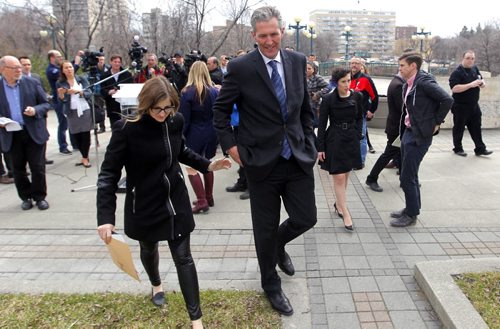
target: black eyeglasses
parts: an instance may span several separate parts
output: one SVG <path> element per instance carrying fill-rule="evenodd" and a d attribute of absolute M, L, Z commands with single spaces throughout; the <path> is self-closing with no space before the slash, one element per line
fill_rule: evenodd
<path fill-rule="evenodd" d="M 162 111 L 166 113 L 168 116 L 168 114 L 176 109 L 176 107 L 171 105 L 163 108 L 158 107 L 152 108 L 150 110 L 153 114 L 157 115 L 161 113 Z"/>

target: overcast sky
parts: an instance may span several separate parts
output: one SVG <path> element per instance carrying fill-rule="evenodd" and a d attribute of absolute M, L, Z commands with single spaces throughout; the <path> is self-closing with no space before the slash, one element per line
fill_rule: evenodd
<path fill-rule="evenodd" d="M 492 8 L 495 0 L 456 1 L 436 0 L 419 0 L 415 1 L 395 0 L 345 0 L 341 1 L 333 0 L 266 0 L 267 4 L 275 6 L 280 10 L 285 21 L 293 23 L 296 16 L 300 16 L 305 23 L 308 19 L 310 12 L 317 9 L 348 9 L 387 10 L 396 12 L 396 26 L 414 25 L 418 27 L 423 25 L 426 31 L 431 31 L 432 35 L 438 35 L 442 37 L 452 37 L 459 33 L 464 25 L 475 28 L 478 23 L 484 24 L 495 19 L 500 20 L 500 12 Z M 142 0 L 143 8 L 147 11 L 159 4 L 159 0 Z M 215 10 L 211 18 L 212 24 L 224 24 L 224 20 L 217 16 Z M 211 5 L 215 6 L 219 1 L 211 0 Z"/>

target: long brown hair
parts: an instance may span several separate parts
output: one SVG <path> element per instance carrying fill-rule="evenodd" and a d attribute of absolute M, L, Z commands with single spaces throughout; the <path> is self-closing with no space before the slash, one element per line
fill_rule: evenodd
<path fill-rule="evenodd" d="M 161 101 L 165 99 L 170 99 L 171 105 L 175 107 L 174 113 L 178 111 L 179 103 L 179 98 L 176 91 L 169 81 L 163 76 L 158 76 L 151 79 L 147 80 L 138 96 L 138 107 L 137 112 L 135 116 L 127 119 L 127 121 L 134 122 L 138 121 L 145 114 L 149 114 L 150 109 L 152 108 Z"/>

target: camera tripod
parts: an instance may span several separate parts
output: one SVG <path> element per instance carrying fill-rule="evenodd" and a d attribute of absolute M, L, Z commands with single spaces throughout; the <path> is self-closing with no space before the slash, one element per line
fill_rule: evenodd
<path fill-rule="evenodd" d="M 86 89 L 91 91 L 91 95 L 92 109 L 92 113 L 94 125 L 94 133 L 95 153 L 95 157 L 97 177 L 98 177 L 100 164 L 99 157 L 99 153 L 98 146 L 99 144 L 98 139 L 98 135 L 97 130 L 95 126 L 96 122 L 95 107 L 95 98 L 94 87 L 95 87 L 110 79 L 120 75 L 120 74 L 130 70 L 127 68 L 123 70 L 106 78 L 89 85 Z M 77 188 L 71 189 L 71 192 L 76 192 L 88 189 L 98 187 L 94 184 Z M 126 178 L 124 177 L 118 182 L 118 192 L 124 193 L 124 186 Z"/>

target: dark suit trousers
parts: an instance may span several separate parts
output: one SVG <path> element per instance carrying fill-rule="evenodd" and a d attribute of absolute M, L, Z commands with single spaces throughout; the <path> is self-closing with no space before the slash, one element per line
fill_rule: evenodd
<path fill-rule="evenodd" d="M 416 216 L 420 214 L 421 202 L 419 182 L 418 173 L 420 165 L 431 144 L 430 143 L 426 144 L 417 145 L 411 129 L 407 128 L 403 135 L 401 146 L 402 161 L 400 173 L 400 183 L 405 195 L 406 213 L 410 216 Z"/>
<path fill-rule="evenodd" d="M 292 156 L 289 161 L 281 158 L 266 179 L 256 179 L 247 173 L 250 196 L 253 229 L 256 251 L 261 274 L 261 282 L 263 290 L 268 292 L 281 290 L 281 280 L 277 273 L 276 268 L 278 257 L 278 253 L 283 252 L 285 245 L 314 226 L 317 220 L 314 190 L 314 178 L 312 166 L 306 174 Z M 289 217 L 280 226 L 280 218 L 281 198 Z"/>
<path fill-rule="evenodd" d="M 392 160 L 396 163 L 399 168 L 401 159 L 400 153 L 401 154 L 400 148 L 392 145 L 395 140 L 398 136 L 388 136 L 387 144 L 384 151 L 377 160 L 366 180 L 371 183 L 377 182 L 380 174 L 387 164 Z"/>
<path fill-rule="evenodd" d="M 467 127 L 475 146 L 474 152 L 479 153 L 484 151 L 486 147 L 482 139 L 481 122 L 482 113 L 478 104 L 473 105 L 467 104 L 453 104 L 453 123 L 454 123 L 452 131 L 454 147 L 455 152 L 463 151 L 462 141 L 466 125 Z"/>
<path fill-rule="evenodd" d="M 13 132 L 13 139 L 11 149 L 9 153 L 12 162 L 14 178 L 19 197 L 23 200 L 30 199 L 37 201 L 44 200 L 47 193 L 47 189 L 45 173 L 45 150 L 46 144 L 39 144 L 35 143 L 26 130 Z M 26 173 L 26 164 L 28 164 L 31 172 L 31 183 Z"/>

